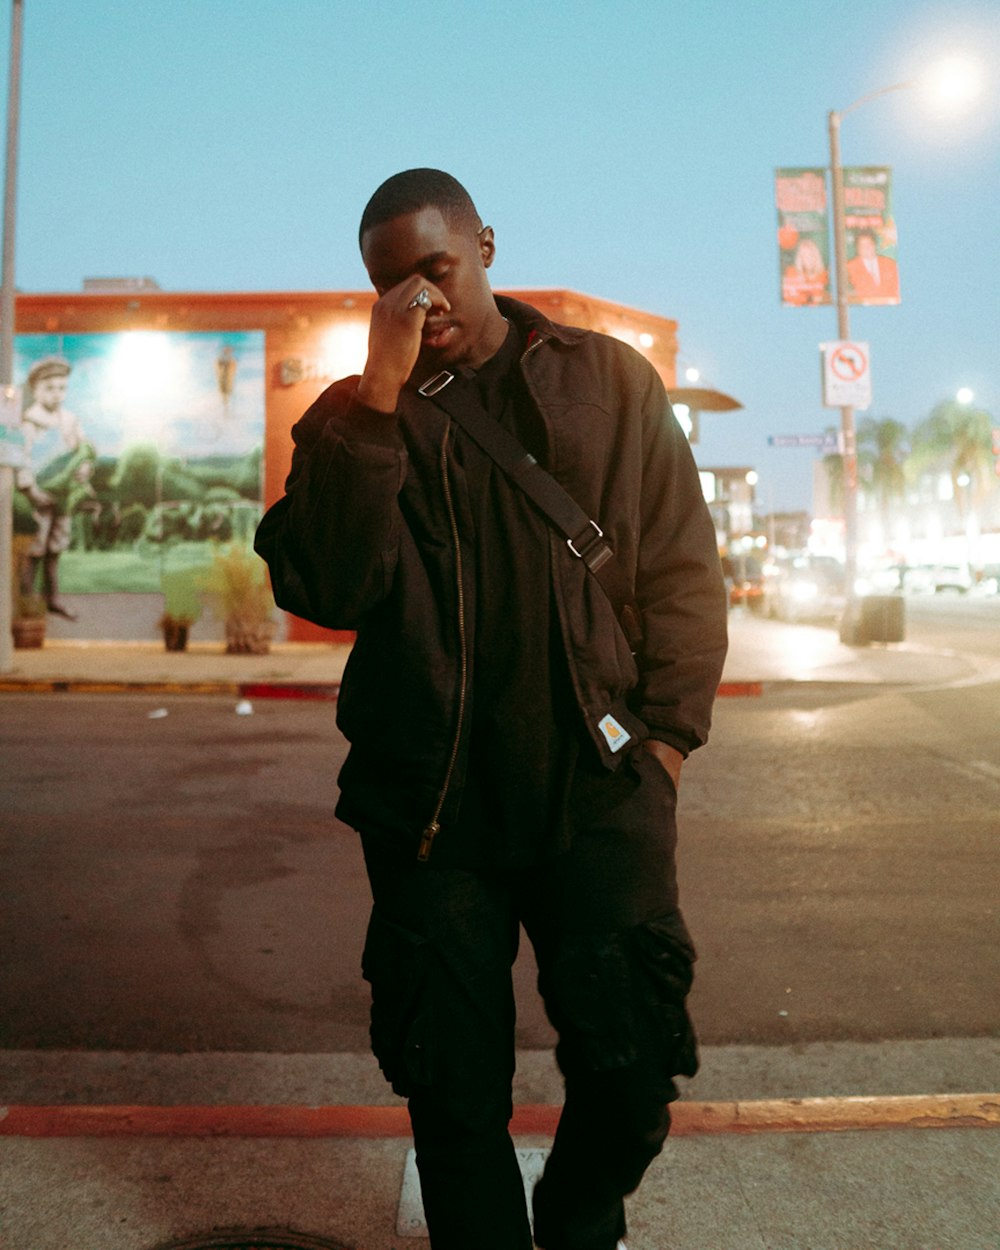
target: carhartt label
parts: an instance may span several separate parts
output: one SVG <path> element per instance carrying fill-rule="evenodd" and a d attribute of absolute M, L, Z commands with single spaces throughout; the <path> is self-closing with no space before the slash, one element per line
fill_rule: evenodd
<path fill-rule="evenodd" d="M 626 745 L 631 740 L 631 736 L 612 715 L 606 714 L 598 725 L 611 751 L 616 752 Z"/>

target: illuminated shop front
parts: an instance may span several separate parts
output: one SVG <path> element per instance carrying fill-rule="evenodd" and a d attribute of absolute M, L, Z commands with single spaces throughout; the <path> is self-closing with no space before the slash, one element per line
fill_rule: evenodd
<path fill-rule="evenodd" d="M 327 384 L 363 368 L 373 292 L 252 293 L 179 293 L 145 290 L 18 296 L 15 369 L 32 466 L 19 475 L 14 528 L 37 563 L 59 564 L 59 592 L 77 607 L 72 637 L 97 639 L 107 636 L 109 616 L 127 606 L 115 596 L 151 596 L 148 624 L 136 626 L 135 637 L 155 637 L 155 601 L 165 576 L 198 570 L 220 543 L 249 542 L 263 509 L 281 495 L 291 458 L 290 427 Z M 565 290 L 504 292 L 534 304 L 554 320 L 611 333 L 644 353 L 670 388 L 675 382 L 676 322 Z M 331 636 L 296 618 L 285 619 L 278 636 L 301 641 Z M 44 497 L 57 500 L 58 521 L 48 517 Z"/>

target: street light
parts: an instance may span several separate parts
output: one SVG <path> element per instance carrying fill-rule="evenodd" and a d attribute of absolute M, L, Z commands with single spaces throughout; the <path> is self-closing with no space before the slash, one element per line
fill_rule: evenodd
<path fill-rule="evenodd" d="M 828 139 L 833 198 L 833 216 L 836 302 L 839 340 L 850 340 L 847 270 L 845 209 L 843 175 L 841 160 L 840 134 L 843 117 L 875 99 L 897 91 L 917 87 L 930 87 L 939 100 L 950 104 L 965 103 L 978 88 L 976 68 L 959 58 L 948 58 L 925 77 L 900 82 L 868 92 L 841 110 L 831 110 L 828 114 Z M 848 616 L 857 576 L 858 520 L 857 513 L 857 455 L 856 430 L 853 406 L 841 406 L 841 422 L 843 453 L 843 500 L 845 532 L 845 580 L 848 597 Z"/>

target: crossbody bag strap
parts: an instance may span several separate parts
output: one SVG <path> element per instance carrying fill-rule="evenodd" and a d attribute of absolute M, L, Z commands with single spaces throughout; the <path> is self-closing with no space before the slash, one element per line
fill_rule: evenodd
<path fill-rule="evenodd" d="M 571 554 L 582 561 L 601 586 L 612 605 L 630 645 L 635 648 L 641 640 L 641 617 L 625 573 L 600 527 L 577 503 L 552 475 L 547 472 L 513 435 L 475 404 L 463 403 L 459 394 L 447 388 L 457 375 L 443 369 L 417 388 L 418 394 L 431 400 L 464 429 L 520 490 L 531 499 L 565 540 Z"/>

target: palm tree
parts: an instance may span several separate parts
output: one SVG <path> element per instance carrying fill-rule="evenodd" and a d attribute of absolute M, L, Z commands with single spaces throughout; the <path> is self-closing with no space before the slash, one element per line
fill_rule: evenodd
<path fill-rule="evenodd" d="M 823 463 L 826 473 L 830 504 L 831 508 L 838 513 L 842 512 L 844 504 L 844 459 L 840 452 L 824 454 Z M 839 437 L 839 427 L 828 426 L 824 432 L 829 437 Z"/>
<path fill-rule="evenodd" d="M 986 410 L 954 400 L 940 402 L 915 430 L 913 440 L 913 458 L 917 469 L 939 467 L 949 473 L 960 516 L 967 522 L 974 518 L 978 506 L 990 490 L 993 480 L 994 459 L 991 446 L 992 418 Z"/>
<path fill-rule="evenodd" d="M 860 422 L 857 429 L 859 476 L 866 484 L 874 499 L 880 515 L 884 538 L 887 543 L 891 534 L 890 526 L 893 504 L 902 498 L 905 492 L 905 476 L 904 465 L 908 454 L 909 432 L 906 426 L 892 418 L 880 419 L 869 417 Z"/>

